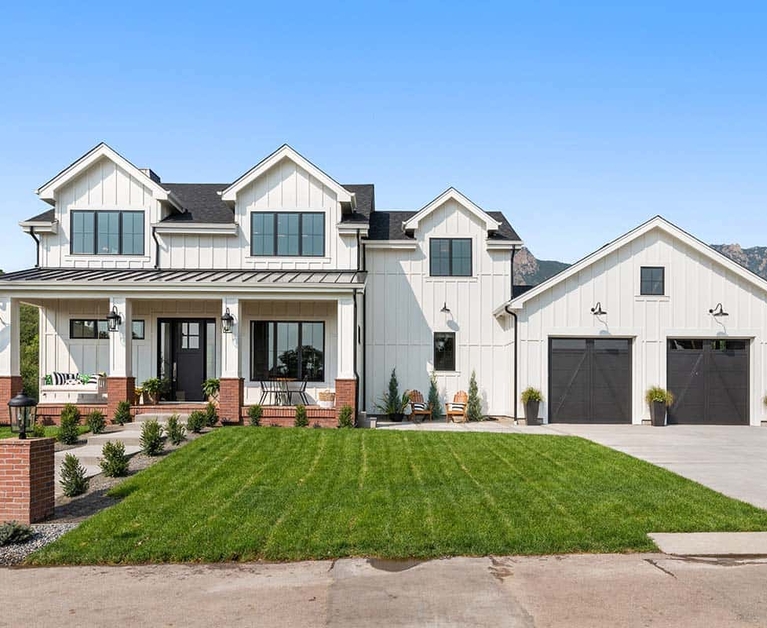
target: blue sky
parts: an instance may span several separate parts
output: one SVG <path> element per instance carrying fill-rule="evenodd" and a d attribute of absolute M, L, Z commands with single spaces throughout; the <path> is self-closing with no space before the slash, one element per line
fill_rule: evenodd
<path fill-rule="evenodd" d="M 44 209 L 32 191 L 102 139 L 140 167 L 152 167 L 166 181 L 226 182 L 234 179 L 285 141 L 343 183 L 375 182 L 378 209 L 418 209 L 451 184 L 486 209 L 503 211 L 537 257 L 573 261 L 654 215 L 661 214 L 707 242 L 767 245 L 767 10 L 763 3 L 647 2 L 632 8 L 609 3 L 442 2 L 324 3 L 101 3 L 95 8 L 71 2 L 12 3 L 3 9 L 0 43 L 0 268 L 14 270 L 34 264 L 34 245 L 16 223 Z"/>

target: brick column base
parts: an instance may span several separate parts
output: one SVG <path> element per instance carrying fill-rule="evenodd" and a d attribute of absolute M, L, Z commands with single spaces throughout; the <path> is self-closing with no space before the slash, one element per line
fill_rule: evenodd
<path fill-rule="evenodd" d="M 23 385 L 21 376 L 2 376 L 0 379 L 0 407 L 5 409 L 4 414 L 0 408 L 0 424 L 7 425 L 10 421 L 10 417 L 7 411 L 7 405 L 8 401 L 22 390 Z"/>
<path fill-rule="evenodd" d="M 135 394 L 135 377 L 107 377 L 107 421 L 111 421 L 117 409 L 118 404 L 122 401 L 127 401 L 133 405 Z"/>
<path fill-rule="evenodd" d="M 54 515 L 55 488 L 54 483 L 54 438 L 37 438 L 22 440 L 12 438 L 0 440 L 0 522 L 15 520 L 26 524 L 40 522 Z"/>
<path fill-rule="evenodd" d="M 221 422 L 234 423 L 241 423 L 241 409 L 243 405 L 244 397 L 244 382 L 243 378 L 220 378 L 219 403 L 219 419 Z"/>
<path fill-rule="evenodd" d="M 353 410 L 353 414 L 356 424 L 356 418 L 357 410 L 356 403 L 357 379 L 335 379 L 335 406 L 338 413 L 344 405 L 350 405 Z"/>

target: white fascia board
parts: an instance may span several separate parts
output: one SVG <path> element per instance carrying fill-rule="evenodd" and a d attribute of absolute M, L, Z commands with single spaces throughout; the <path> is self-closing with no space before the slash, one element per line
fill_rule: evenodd
<path fill-rule="evenodd" d="M 525 302 L 545 292 L 619 249 L 654 229 L 658 229 L 680 241 L 710 260 L 726 268 L 759 289 L 767 293 L 767 282 L 757 275 L 672 223 L 660 216 L 656 216 L 646 222 L 592 253 L 535 287 L 516 298 L 503 304 L 494 310 L 496 316 L 504 313 L 506 304 L 513 310 L 517 311 L 522 309 Z"/>
<path fill-rule="evenodd" d="M 106 144 L 102 142 L 55 176 L 36 190 L 36 194 L 43 200 L 51 204 L 55 204 L 55 192 L 60 188 L 83 172 L 101 158 L 106 158 L 128 172 L 142 183 L 152 190 L 153 196 L 157 201 L 169 203 L 178 209 L 182 209 L 178 199 L 145 173 L 119 154 Z"/>
<path fill-rule="evenodd" d="M 403 231 L 409 231 L 418 229 L 421 220 L 433 211 L 449 200 L 454 200 L 475 215 L 485 226 L 485 230 L 489 231 L 493 231 L 500 228 L 501 223 L 493 218 L 459 191 L 452 187 L 450 187 L 436 198 L 425 206 L 408 220 L 403 222 Z"/>
<path fill-rule="evenodd" d="M 367 240 L 362 243 L 366 248 L 375 249 L 417 249 L 418 242 L 414 240 Z"/>
<path fill-rule="evenodd" d="M 354 235 L 358 233 L 366 237 L 368 233 L 369 223 L 365 222 L 365 223 L 359 222 L 361 223 L 337 223 L 336 226 L 337 232 L 341 235 Z"/>
<path fill-rule="evenodd" d="M 334 191 L 340 203 L 350 203 L 353 207 L 355 203 L 355 195 L 348 191 L 340 184 L 288 145 L 285 144 L 268 156 L 240 177 L 220 194 L 223 201 L 235 203 L 238 192 L 251 183 L 273 166 L 286 157 L 308 172 L 315 178 L 321 181 Z"/>
<path fill-rule="evenodd" d="M 201 235 L 212 235 L 233 236 L 238 234 L 238 225 L 235 223 L 209 223 L 171 224 L 162 222 L 151 224 L 152 228 L 159 234 Z"/>
<path fill-rule="evenodd" d="M 489 249 L 510 249 L 519 248 L 523 246 L 523 242 L 521 240 L 507 241 L 502 241 L 486 240 L 486 247 Z"/>
<path fill-rule="evenodd" d="M 18 223 L 26 233 L 31 233 L 33 230 L 35 234 L 57 234 L 59 221 L 55 220 L 53 221 L 22 221 Z"/>

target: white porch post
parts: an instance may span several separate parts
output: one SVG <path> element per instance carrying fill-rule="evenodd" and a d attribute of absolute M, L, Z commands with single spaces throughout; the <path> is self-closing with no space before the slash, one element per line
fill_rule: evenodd
<path fill-rule="evenodd" d="M 115 308 L 122 319 L 115 332 L 109 332 L 109 370 L 108 377 L 127 378 L 132 376 L 132 323 L 131 304 L 130 300 L 124 297 L 111 297 L 109 303 L 109 311 Z"/>
<path fill-rule="evenodd" d="M 240 378 L 241 374 L 240 341 L 241 321 L 240 302 L 237 297 L 223 297 L 221 315 L 225 314 L 227 310 L 234 319 L 232 326 L 231 333 L 224 333 L 222 325 L 221 339 L 221 353 L 222 359 L 221 374 L 221 378 Z M 217 324 L 221 325 L 220 319 Z"/>
<path fill-rule="evenodd" d="M 354 356 L 356 341 L 356 324 L 354 318 L 354 301 L 352 297 L 343 297 L 338 299 L 337 325 L 338 329 L 338 370 L 337 379 L 346 380 L 356 380 L 354 368 Z"/>
<path fill-rule="evenodd" d="M 20 376 L 20 316 L 18 299 L 10 297 L 0 297 L 0 377 L 9 377 Z"/>

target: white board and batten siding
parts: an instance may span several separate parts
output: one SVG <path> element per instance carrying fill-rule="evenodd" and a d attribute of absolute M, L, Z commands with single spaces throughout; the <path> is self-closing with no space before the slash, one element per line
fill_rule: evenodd
<path fill-rule="evenodd" d="M 494 308 L 510 295 L 510 250 L 487 250 L 487 232 L 477 217 L 451 198 L 424 218 L 415 233 L 417 244 L 415 249 L 370 248 L 366 251 L 367 277 L 366 330 L 366 405 L 369 412 L 376 413 L 375 404 L 386 391 L 391 370 L 396 367 L 400 390 L 416 389 L 427 395 L 430 374 L 433 370 L 433 333 L 442 331 L 456 333 L 456 371 L 436 373 L 442 401 L 452 401 L 454 394 L 460 390 L 467 391 L 472 370 L 476 373 L 484 413 L 492 415 L 509 415 L 511 410 L 512 333 L 508 319 L 493 317 Z M 472 277 L 431 277 L 429 266 L 429 240 L 433 238 L 472 238 Z M 449 316 L 440 312 L 445 303 L 450 310 Z"/>
<path fill-rule="evenodd" d="M 217 269 L 316 270 L 357 269 L 357 241 L 354 235 L 339 235 L 336 226 L 342 216 L 341 206 L 334 191 L 291 160 L 286 157 L 269 169 L 238 193 L 235 205 L 235 220 L 239 227 L 236 236 L 184 235 L 162 234 L 160 262 L 162 268 Z M 280 212 L 322 212 L 325 216 L 325 254 L 321 257 L 251 257 L 251 214 L 255 212 Z"/>
<path fill-rule="evenodd" d="M 665 231 L 655 228 L 639 236 L 573 275 L 526 301 L 519 313 L 519 387 L 535 386 L 548 396 L 549 342 L 550 337 L 624 337 L 632 339 L 632 422 L 636 424 L 649 419 L 649 410 L 644 399 L 647 388 L 654 385 L 666 387 L 667 343 L 668 338 L 728 338 L 747 339 L 750 343 L 750 423 L 757 426 L 766 418 L 762 398 L 767 388 L 764 364 L 767 359 L 767 293 L 758 286 Z M 640 270 L 642 266 L 661 266 L 665 268 L 665 296 L 640 296 Z M 728 313 L 728 317 L 712 317 L 708 311 L 721 302 Z M 593 316 L 590 309 L 599 301 L 607 314 L 602 317 Z M 541 416 L 548 417 L 548 398 L 542 405 Z M 517 409 L 522 417 L 521 403 Z"/>

